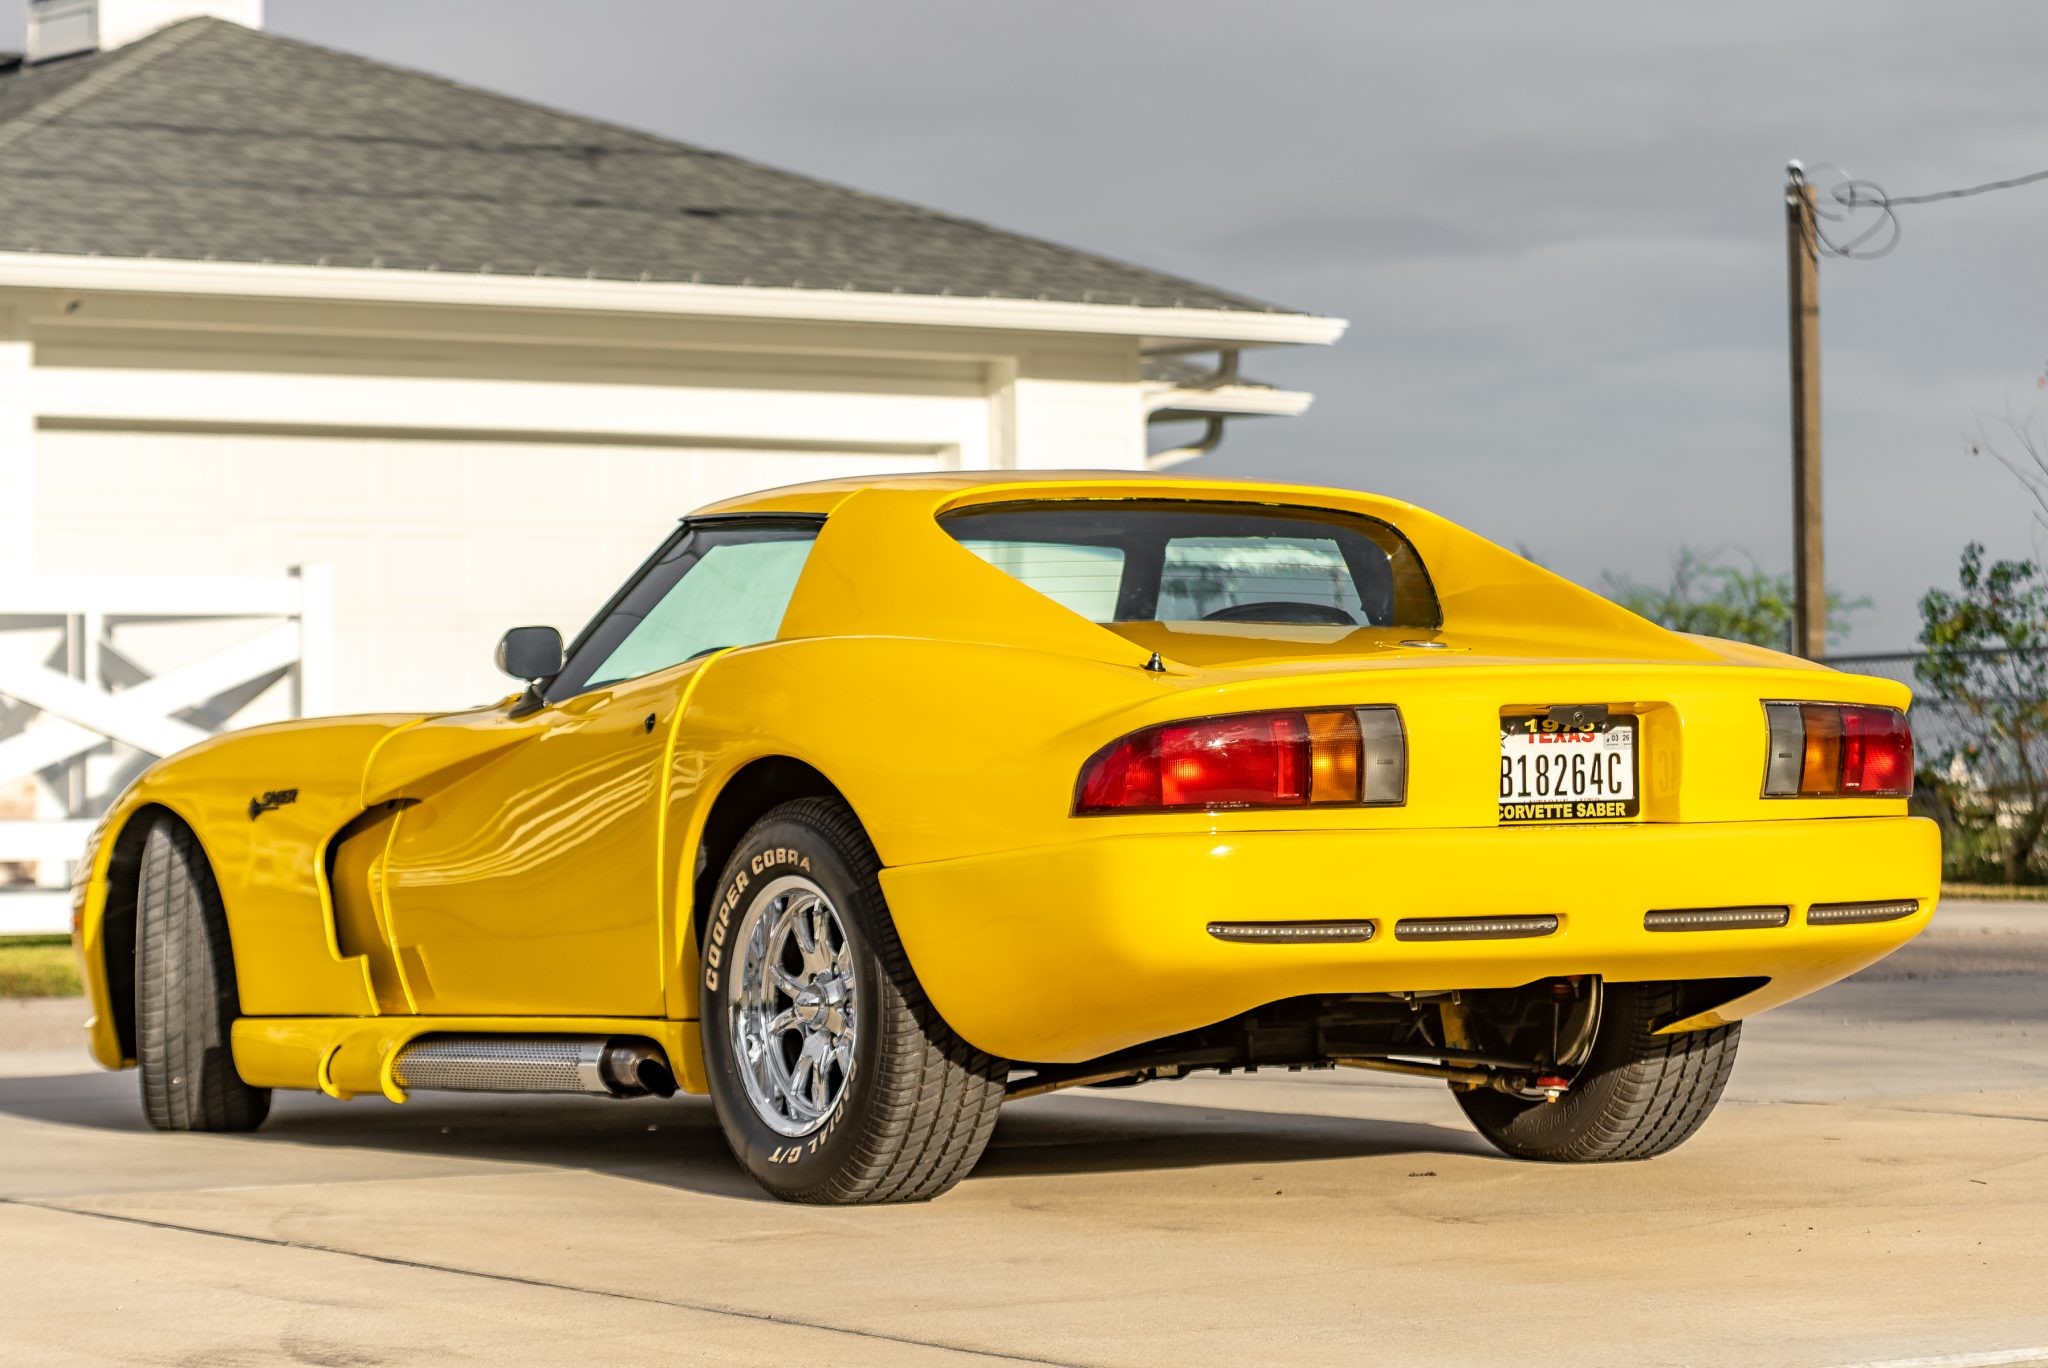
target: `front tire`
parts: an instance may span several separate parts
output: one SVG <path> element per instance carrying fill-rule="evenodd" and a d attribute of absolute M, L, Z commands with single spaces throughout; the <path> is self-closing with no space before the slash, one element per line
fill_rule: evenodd
<path fill-rule="evenodd" d="M 271 1091 L 248 1086 L 237 1074 L 232 1057 L 231 1030 L 240 1006 L 225 914 L 213 872 L 192 831 L 176 818 L 161 816 L 151 828 L 143 850 L 137 911 L 137 1050 L 144 1110 L 149 1123 L 158 1130 L 229 1132 L 254 1130 L 267 1118 Z"/>
<path fill-rule="evenodd" d="M 867 1204 L 929 1200 L 951 1188 L 972 1169 L 988 1142 L 1002 1099 L 1009 1066 L 966 1043 L 939 1017 L 909 965 L 878 885 L 879 861 L 851 811 L 832 799 L 806 799 L 777 806 L 746 834 L 723 871 L 705 935 L 702 1028 L 710 1087 L 723 1132 L 735 1155 L 767 1192 L 785 1200 L 818 1204 Z"/>
<path fill-rule="evenodd" d="M 1647 1159 L 1670 1151 L 1693 1135 L 1715 1107 L 1729 1078 L 1739 1042 L 1740 1022 L 1704 1031 L 1657 1035 L 1654 1025 L 1680 1014 L 1680 985 L 1673 983 L 1606 984 L 1600 1025 L 1591 1053 L 1568 1089 L 1554 1104 L 1480 1089 L 1456 1091 L 1458 1103 L 1482 1135 L 1503 1152 L 1517 1158 L 1553 1162 L 1605 1162 Z"/>

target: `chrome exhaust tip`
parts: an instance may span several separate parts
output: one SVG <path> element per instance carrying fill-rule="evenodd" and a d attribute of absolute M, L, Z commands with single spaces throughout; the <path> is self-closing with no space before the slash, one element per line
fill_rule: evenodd
<path fill-rule="evenodd" d="M 633 1038 L 615 1038 L 607 1043 L 599 1071 L 614 1097 L 652 1095 L 667 1098 L 675 1095 L 679 1086 L 662 1050 L 651 1042 Z"/>

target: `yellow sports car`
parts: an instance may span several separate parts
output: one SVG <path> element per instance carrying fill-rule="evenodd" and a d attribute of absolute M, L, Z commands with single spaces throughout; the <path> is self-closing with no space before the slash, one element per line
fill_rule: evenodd
<path fill-rule="evenodd" d="M 1647 1158 L 1683 1142 L 1716 1105 L 1746 1016 L 1844 978 L 1923 929 L 1939 893 L 1936 827 L 1905 814 L 1914 771 L 1904 689 L 1749 646 L 1670 633 L 1414 506 L 1350 491 L 1111 473 L 984 472 L 819 483 L 724 502 L 689 516 L 566 649 L 553 628 L 514 628 L 498 655 L 523 692 L 469 712 L 314 719 L 224 735 L 154 766 L 111 808 L 80 868 L 75 909 L 98 1061 L 139 1066 L 148 1120 L 167 1130 L 247 1130 L 263 1122 L 275 1087 L 402 1100 L 429 1089 L 711 1096 L 735 1154 L 770 1193 L 846 1204 L 932 1198 L 972 1169 L 1006 1097 L 1252 1066 L 1377 1068 L 1444 1079 L 1479 1131 L 1509 1155 L 1564 1162 Z"/>

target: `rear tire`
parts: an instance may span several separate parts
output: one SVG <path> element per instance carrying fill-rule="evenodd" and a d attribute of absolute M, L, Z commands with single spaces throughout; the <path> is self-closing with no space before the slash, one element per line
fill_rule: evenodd
<path fill-rule="evenodd" d="M 1680 985 L 1673 983 L 1606 984 L 1601 1023 L 1588 1060 L 1560 1100 L 1550 1103 L 1477 1088 L 1454 1093 L 1465 1114 L 1491 1143 L 1512 1157 L 1549 1162 L 1610 1162 L 1650 1158 L 1671 1151 L 1697 1131 L 1718 1102 L 1733 1067 L 1741 1024 L 1669 1035 L 1654 1035 L 1654 1025 L 1680 1014 Z"/>
<path fill-rule="evenodd" d="M 237 985 L 225 915 L 213 872 L 192 831 L 176 818 L 160 816 L 146 838 L 140 874 L 136 957 L 137 1048 L 144 1112 L 150 1124 L 159 1130 L 233 1132 L 257 1129 L 267 1117 L 272 1093 L 245 1084 L 235 1070 L 231 1046 L 231 1027 L 239 1012 Z"/>
<path fill-rule="evenodd" d="M 878 883 L 879 861 L 852 812 L 832 799 L 804 799 L 774 808 L 746 834 L 727 864 L 707 916 L 702 1027 L 709 1083 L 721 1127 L 735 1155 L 767 1192 L 785 1200 L 817 1204 L 872 1204 L 928 1200 L 950 1189 L 970 1171 L 988 1143 L 1004 1093 L 1009 1065 L 969 1045 L 946 1024 L 923 991 L 898 940 Z"/>

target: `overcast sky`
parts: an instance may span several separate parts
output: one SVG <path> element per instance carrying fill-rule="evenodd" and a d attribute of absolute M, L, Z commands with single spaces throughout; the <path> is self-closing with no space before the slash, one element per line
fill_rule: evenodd
<path fill-rule="evenodd" d="M 1240 421 L 1203 469 L 1360 486 L 1422 502 L 1587 582 L 1607 568 L 1656 579 L 1679 544 L 1746 549 L 1773 570 L 1790 564 L 1782 166 L 1788 156 L 1835 163 L 1904 195 L 2048 168 L 2048 30 L 2037 4 L 1834 3 L 1697 5 L 1244 3 L 1065 0 L 991 6 L 944 0 L 692 3 L 668 0 L 270 0 L 269 28 L 1089 248 L 1353 323 L 1336 348 L 1258 353 L 1248 370 L 1319 396 L 1304 419 Z M 1902 212 L 1904 241 L 1883 261 L 1826 263 L 1822 287 L 1828 555 L 1834 584 L 1877 601 L 1851 641 L 1865 651 L 1908 646 L 1918 598 L 1973 537 L 2008 555 L 2031 552 L 2029 515 L 2012 477 L 1965 450 L 1978 414 L 2032 403 L 2048 360 L 2048 184 Z M 0 0 L 0 46 L 19 23 L 20 0 Z"/>

